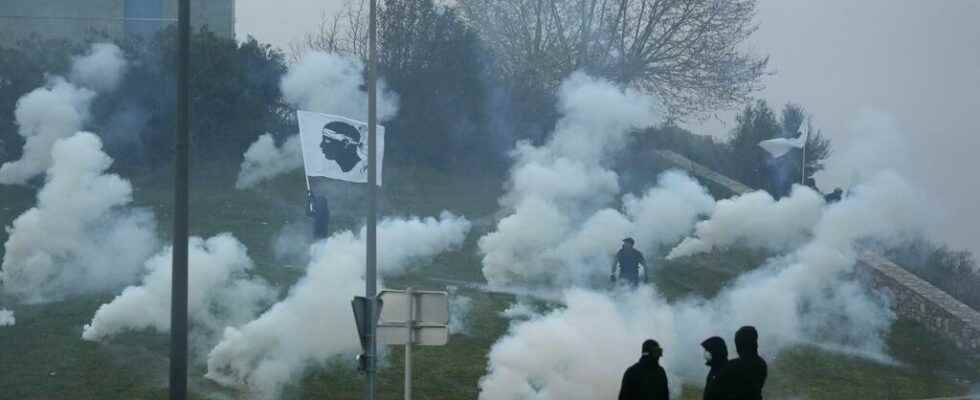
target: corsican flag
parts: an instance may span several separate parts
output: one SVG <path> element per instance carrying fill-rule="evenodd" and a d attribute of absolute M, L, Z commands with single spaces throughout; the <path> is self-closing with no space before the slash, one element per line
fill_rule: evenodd
<path fill-rule="evenodd" d="M 318 176 L 358 183 L 366 183 L 368 179 L 368 134 L 367 123 L 340 116 L 304 111 L 296 111 L 300 131 L 302 152 L 306 176 Z M 377 184 L 381 186 L 384 148 L 384 126 L 377 125 Z"/>
<path fill-rule="evenodd" d="M 808 127 L 807 118 L 804 118 L 798 129 L 799 136 L 795 138 L 778 138 L 766 140 L 759 143 L 758 145 L 764 149 L 773 157 L 777 158 L 786 154 L 790 149 L 795 148 L 803 149 L 805 145 L 808 137 Z"/>

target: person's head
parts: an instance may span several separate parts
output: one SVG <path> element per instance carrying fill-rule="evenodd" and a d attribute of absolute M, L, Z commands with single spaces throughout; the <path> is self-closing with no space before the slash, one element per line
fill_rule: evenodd
<path fill-rule="evenodd" d="M 706 365 L 711 365 L 711 366 L 724 364 L 728 359 L 728 353 L 726 343 L 721 337 L 713 336 L 702 342 L 701 345 L 704 349 Z"/>
<path fill-rule="evenodd" d="M 624 239 L 623 240 L 623 248 L 633 248 L 635 243 L 633 238 L 629 237 L 628 237 Z"/>
<path fill-rule="evenodd" d="M 758 334 L 755 328 L 751 326 L 743 326 L 736 331 L 735 339 L 736 350 L 740 357 L 758 354 Z"/>
<path fill-rule="evenodd" d="M 816 188 L 816 184 L 814 178 L 810 177 L 805 180 L 805 185 L 811 188 L 817 189 Z"/>
<path fill-rule="evenodd" d="M 658 343 L 652 339 L 648 339 L 643 342 L 642 347 L 642 356 L 646 356 L 651 357 L 655 359 L 659 359 L 662 355 L 662 350 Z"/>
<path fill-rule="evenodd" d="M 834 195 L 839 196 L 843 194 L 843 193 L 842 189 L 838 187 L 839 188 L 835 188 L 833 192 Z"/>
<path fill-rule="evenodd" d="M 350 124 L 338 121 L 332 121 L 324 126 L 321 131 L 322 137 L 320 147 L 326 159 L 335 160 L 344 172 L 349 172 L 355 165 L 361 161 L 359 153 L 359 149 L 361 141 L 361 134 L 359 130 Z"/>

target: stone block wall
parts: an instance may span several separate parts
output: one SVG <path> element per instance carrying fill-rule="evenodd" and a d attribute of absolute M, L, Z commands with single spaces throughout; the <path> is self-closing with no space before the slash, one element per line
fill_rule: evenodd
<path fill-rule="evenodd" d="M 980 313 L 952 297 L 938 288 L 923 280 L 882 256 L 871 252 L 861 253 L 858 265 L 865 272 L 871 287 L 884 293 L 888 296 L 897 315 L 921 323 L 931 331 L 941 333 L 963 350 L 974 352 L 980 351 Z"/>

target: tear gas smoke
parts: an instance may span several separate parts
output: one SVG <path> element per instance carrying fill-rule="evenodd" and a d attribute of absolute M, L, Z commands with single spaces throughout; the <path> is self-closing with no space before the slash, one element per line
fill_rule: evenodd
<path fill-rule="evenodd" d="M 633 235 L 641 249 L 653 249 L 662 243 L 678 239 L 688 232 L 698 214 L 709 210 L 714 201 L 697 183 L 680 173 L 672 172 L 661 176 L 658 186 L 639 198 L 628 196 L 623 199 L 627 214 L 611 208 L 620 191 L 617 174 L 604 165 L 613 154 L 624 146 L 628 135 L 637 129 L 656 123 L 651 111 L 655 102 L 651 97 L 576 73 L 562 84 L 559 93 L 559 108 L 563 116 L 557 123 L 554 134 L 543 146 L 537 147 L 523 141 L 512 153 L 515 162 L 510 174 L 508 191 L 501 200 L 501 204 L 510 214 L 500 220 L 495 230 L 480 239 L 479 246 L 483 256 L 483 272 L 490 286 L 501 286 L 516 282 L 582 284 L 594 276 L 607 273 L 611 263 L 611 254 L 624 236 Z M 650 211 L 670 206 L 671 223 L 659 221 L 661 214 Z"/>
<path fill-rule="evenodd" d="M 2 266 L 3 291 L 30 302 L 60 299 L 67 295 L 115 288 L 135 281 L 143 263 L 157 248 L 156 225 L 153 215 L 148 211 L 127 208 L 132 200 L 132 188 L 129 182 L 114 174 L 105 174 L 113 160 L 103 152 L 101 140 L 92 133 L 80 132 L 69 138 L 56 141 L 51 152 L 53 163 L 48 170 L 45 185 L 38 193 L 36 205 L 16 218 L 9 230 Z"/>
<path fill-rule="evenodd" d="M 254 320 L 238 328 L 226 328 L 222 340 L 209 354 L 207 378 L 228 385 L 246 384 L 253 395 L 263 398 L 275 398 L 283 386 L 301 377 L 308 367 L 319 365 L 338 355 L 353 354 L 360 350 L 349 303 L 353 296 L 363 294 L 365 263 L 364 242 L 365 232 L 363 228 L 358 236 L 349 231 L 339 232 L 311 246 L 311 261 L 305 277 L 292 287 L 287 297 Z M 443 213 L 440 218 L 386 219 L 379 223 L 379 270 L 385 277 L 402 273 L 415 262 L 430 258 L 450 248 L 460 246 L 471 225 L 465 218 Z"/>
<path fill-rule="evenodd" d="M 771 258 L 763 267 L 741 276 L 714 299 L 690 298 L 670 304 L 648 287 L 629 292 L 602 293 L 583 289 L 566 291 L 564 307 L 513 325 L 509 333 L 491 348 L 488 375 L 481 380 L 481 399 L 551 398 L 582 399 L 608 397 L 616 393 L 622 371 L 638 357 L 640 343 L 647 338 L 656 338 L 665 349 L 662 364 L 668 372 L 675 397 L 682 383 L 700 385 L 706 370 L 700 357 L 700 341 L 712 335 L 723 336 L 732 344 L 732 334 L 740 325 L 751 324 L 760 329 L 760 351 L 771 357 L 790 344 L 809 342 L 829 343 L 879 354 L 883 346 L 881 336 L 894 318 L 883 300 L 868 293 L 852 276 L 860 241 L 869 238 L 886 239 L 921 228 L 928 217 L 920 213 L 922 198 L 895 174 L 882 173 L 858 187 L 841 202 L 827 206 L 814 226 L 812 239 L 785 256 Z M 772 211 L 746 208 L 747 213 Z"/>
<path fill-rule="evenodd" d="M 16 322 L 15 317 L 13 311 L 5 309 L 0 309 L 0 327 L 7 326 L 14 326 Z"/>
<path fill-rule="evenodd" d="M 368 99 L 364 77 L 365 68 L 360 59 L 316 51 L 305 54 L 299 62 L 291 67 L 289 71 L 283 78 L 280 86 L 285 100 L 290 104 L 304 110 L 339 115 L 367 122 Z M 398 113 L 398 96 L 388 90 L 384 81 L 379 79 L 377 83 L 377 116 L 379 121 L 389 120 Z"/>
<path fill-rule="evenodd" d="M 118 86 L 127 65 L 121 49 L 113 43 L 94 43 L 86 55 L 73 58 L 73 65 L 69 76 L 72 82 L 98 92 L 107 92 L 115 90 Z"/>
<path fill-rule="evenodd" d="M 76 86 L 75 83 L 97 90 L 111 89 L 117 84 L 125 68 L 125 62 L 119 49 L 115 45 L 104 43 L 94 44 L 86 56 L 75 58 L 72 69 L 72 82 L 68 82 L 63 77 L 52 76 L 45 85 L 19 98 L 14 114 L 16 122 L 19 127 L 18 132 L 25 140 L 21 159 L 5 163 L 0 168 L 0 184 L 22 184 L 45 171 L 51 164 L 51 148 L 58 139 L 65 138 L 81 130 L 89 115 L 89 107 L 96 93 L 89 89 Z"/>
<path fill-rule="evenodd" d="M 470 317 L 473 307 L 473 299 L 467 296 L 462 295 L 458 293 L 458 287 L 451 286 L 447 288 L 449 296 L 449 318 L 448 329 L 450 334 L 461 334 L 468 335 L 470 326 Z"/>
<path fill-rule="evenodd" d="M 302 167 L 303 163 L 299 135 L 290 136 L 281 146 L 276 146 L 272 134 L 264 134 L 246 150 L 235 188 L 240 189 L 250 188 L 263 181 Z"/>
<path fill-rule="evenodd" d="M 0 184 L 22 184 L 45 171 L 51 165 L 51 149 L 56 140 L 70 136 L 80 130 L 89 113 L 89 105 L 95 93 L 87 89 L 79 88 L 58 77 L 52 77 L 46 85 L 25 95 L 18 100 L 15 112 L 15 118 L 19 127 L 18 133 L 25 138 L 25 142 L 21 159 L 3 164 L 0 168 Z"/>
<path fill-rule="evenodd" d="M 301 58 L 300 62 L 292 66 L 283 78 L 280 86 L 285 100 L 294 107 L 305 110 L 343 116 L 367 122 L 368 98 L 363 74 L 364 66 L 360 60 L 324 52 L 310 52 Z M 279 147 L 275 146 L 271 136 L 267 134 L 262 136 L 246 151 L 236 186 L 237 189 L 249 188 L 261 182 L 302 167 L 302 156 L 298 134 L 290 137 Z M 398 96 L 387 89 L 385 81 L 378 79 L 378 121 L 385 121 L 394 117 L 398 110 Z"/>
<path fill-rule="evenodd" d="M 946 132 L 942 135 L 925 135 L 920 131 L 911 131 L 900 126 L 895 115 L 871 108 L 860 110 L 857 118 L 847 126 L 846 135 L 834 136 L 834 150 L 825 163 L 826 169 L 816 174 L 817 182 L 826 190 L 836 187 L 847 189 L 864 181 L 882 170 L 895 171 L 917 188 L 921 188 L 936 203 L 935 218 L 928 228 L 929 236 L 952 247 L 970 250 L 976 255 L 980 255 L 980 242 L 975 234 L 979 220 L 976 205 L 980 194 L 977 190 L 971 168 L 965 168 L 964 160 L 972 159 L 976 147 L 975 136 L 963 133 Z"/>
<path fill-rule="evenodd" d="M 247 254 L 245 246 L 230 234 L 225 233 L 206 239 L 192 236 L 189 240 L 189 281 L 188 304 L 189 319 L 193 325 L 192 340 L 196 346 L 212 346 L 224 328 L 228 326 L 238 326 L 253 319 L 258 313 L 275 300 L 277 292 L 263 280 L 249 275 L 254 266 Z M 82 336 L 84 340 L 96 341 L 131 330 L 153 330 L 159 333 L 168 333 L 170 328 L 172 247 L 168 247 L 146 262 L 146 273 L 140 285 L 127 287 L 114 299 L 97 310 L 90 324 L 84 327 Z"/>
<path fill-rule="evenodd" d="M 740 245 L 777 251 L 783 251 L 797 247 L 808 239 L 821 214 L 824 204 L 823 197 L 806 186 L 794 185 L 790 195 L 777 201 L 765 191 L 755 191 L 728 199 L 718 201 L 709 219 L 696 224 L 694 236 L 686 238 L 669 253 L 666 258 L 671 259 L 706 252 L 718 248 L 726 248 L 736 245 Z"/>
<path fill-rule="evenodd" d="M 518 302 L 511 305 L 506 309 L 500 313 L 501 317 L 512 320 L 517 319 L 528 319 L 539 315 L 530 304 L 522 302 Z"/>

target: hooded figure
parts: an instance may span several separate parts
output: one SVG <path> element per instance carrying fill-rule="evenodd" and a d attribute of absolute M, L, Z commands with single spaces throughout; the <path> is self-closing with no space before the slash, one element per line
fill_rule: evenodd
<path fill-rule="evenodd" d="M 767 364 L 758 353 L 758 334 L 755 328 L 751 326 L 744 326 L 735 333 L 735 345 L 739 357 L 730 361 L 723 370 L 719 379 L 726 399 L 737 400 L 762 400 L 761 392 L 767 377 Z"/>
<path fill-rule="evenodd" d="M 642 355 L 638 362 L 628 368 L 624 374 L 618 399 L 623 400 L 669 400 L 669 395 L 667 379 L 664 369 L 660 366 L 658 361 L 662 354 L 662 350 L 656 340 L 648 339 L 642 345 Z"/>
<path fill-rule="evenodd" d="M 705 340 L 701 344 L 705 351 L 706 365 L 710 367 L 706 380 L 704 389 L 703 400 L 720 400 L 725 398 L 722 388 L 723 383 L 719 381 L 720 373 L 726 366 L 728 362 L 728 353 L 725 341 L 719 337 L 715 336 Z"/>

